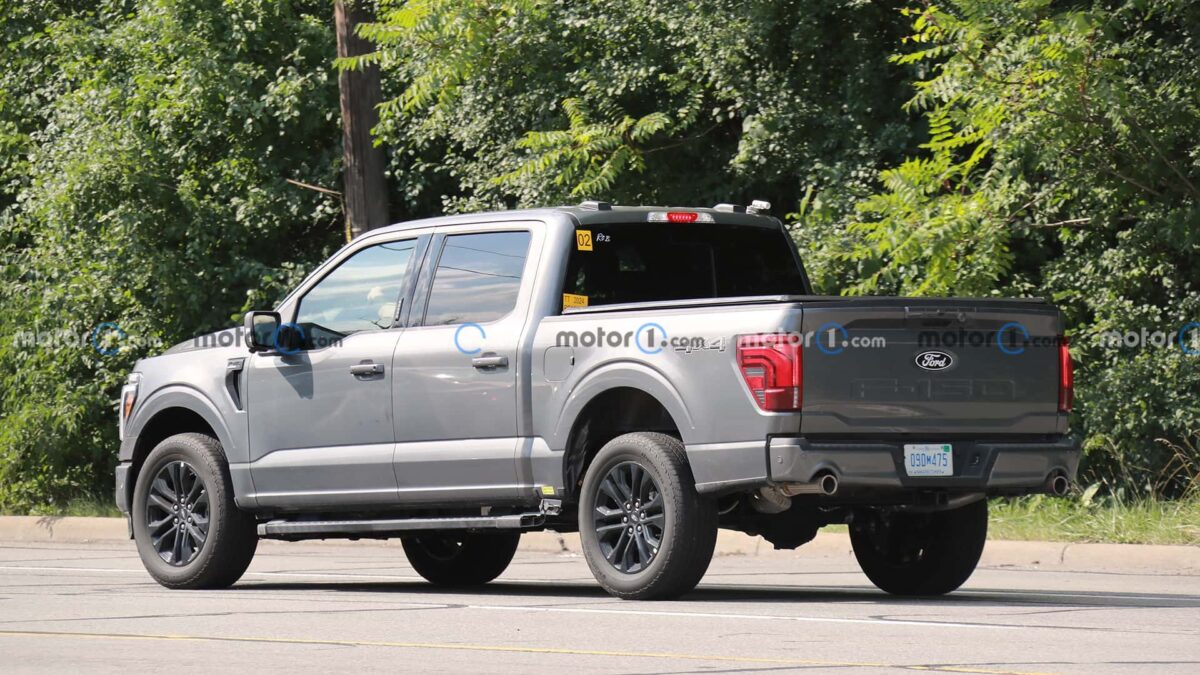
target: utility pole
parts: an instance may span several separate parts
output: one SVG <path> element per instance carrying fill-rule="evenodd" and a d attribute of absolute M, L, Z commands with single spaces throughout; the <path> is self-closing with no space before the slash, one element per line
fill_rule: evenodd
<path fill-rule="evenodd" d="M 386 159 L 383 149 L 374 145 L 370 130 L 379 123 L 378 106 L 381 101 L 380 71 L 376 64 L 365 68 L 341 71 L 339 75 L 340 106 L 343 124 L 344 166 L 344 204 L 347 240 L 368 230 L 389 224 L 385 170 Z M 355 34 L 357 25 L 375 20 L 367 0 L 337 0 L 334 5 L 338 57 L 358 56 L 373 51 L 372 45 Z"/>

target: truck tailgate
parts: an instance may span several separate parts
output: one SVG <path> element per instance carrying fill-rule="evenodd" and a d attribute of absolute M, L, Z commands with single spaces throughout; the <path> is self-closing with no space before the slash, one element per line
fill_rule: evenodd
<path fill-rule="evenodd" d="M 834 435 L 852 437 L 895 436 L 944 439 L 964 435 L 1048 435 L 1065 432 L 1067 415 L 1059 413 L 1059 345 L 1062 325 L 1057 309 L 1039 301 L 975 299 L 841 298 L 827 302 L 805 303 L 803 315 L 803 411 L 801 430 L 805 436 Z"/>

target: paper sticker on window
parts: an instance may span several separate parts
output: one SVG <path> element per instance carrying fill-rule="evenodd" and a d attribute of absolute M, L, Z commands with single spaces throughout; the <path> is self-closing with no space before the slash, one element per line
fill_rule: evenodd
<path fill-rule="evenodd" d="M 563 305 L 564 309 L 578 307 L 588 307 L 588 296 L 567 293 L 563 293 Z"/>
<path fill-rule="evenodd" d="M 593 251 L 593 243 L 592 232 L 589 230 L 576 230 L 577 245 L 577 249 L 581 251 Z"/>

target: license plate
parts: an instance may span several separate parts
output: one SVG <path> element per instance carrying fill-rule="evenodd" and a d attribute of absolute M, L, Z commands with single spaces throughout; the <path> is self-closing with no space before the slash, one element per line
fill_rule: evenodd
<path fill-rule="evenodd" d="M 908 476 L 953 476 L 952 449 L 951 444 L 905 444 L 904 449 L 904 464 Z"/>

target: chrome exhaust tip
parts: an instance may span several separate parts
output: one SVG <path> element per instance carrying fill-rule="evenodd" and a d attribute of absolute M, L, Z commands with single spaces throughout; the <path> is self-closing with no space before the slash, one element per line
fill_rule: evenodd
<path fill-rule="evenodd" d="M 1046 487 L 1046 492 L 1052 495 L 1061 497 L 1066 495 L 1070 490 L 1070 481 L 1064 474 L 1055 474 L 1048 479 Z"/>
<path fill-rule="evenodd" d="M 839 483 L 838 478 L 833 473 L 828 473 L 823 475 L 818 479 L 817 483 L 821 493 L 827 496 L 832 496 L 838 491 Z"/>
<path fill-rule="evenodd" d="M 789 497 L 808 494 L 816 495 L 831 496 L 837 492 L 839 487 L 839 480 L 835 474 L 829 471 L 824 471 L 816 476 L 812 482 L 806 483 L 794 483 L 781 486 L 782 492 Z"/>

